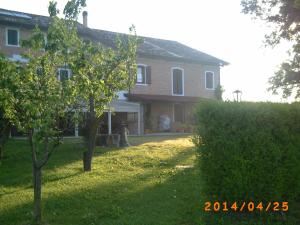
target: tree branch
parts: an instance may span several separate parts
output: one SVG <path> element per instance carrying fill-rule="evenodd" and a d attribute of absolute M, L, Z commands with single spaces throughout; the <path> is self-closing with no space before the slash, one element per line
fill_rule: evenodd
<path fill-rule="evenodd" d="M 33 129 L 30 129 L 29 134 L 29 141 L 31 149 L 32 161 L 34 168 L 37 168 L 37 157 L 36 150 L 35 146 L 33 142 L 33 131 L 34 133 Z"/>
<path fill-rule="evenodd" d="M 46 164 L 54 151 L 58 146 L 59 144 L 59 138 L 58 136 L 58 140 L 51 148 L 50 150 L 49 147 L 49 138 L 47 137 L 45 137 L 44 142 L 44 147 L 45 153 L 43 159 L 37 163 L 37 168 L 40 169 Z"/>

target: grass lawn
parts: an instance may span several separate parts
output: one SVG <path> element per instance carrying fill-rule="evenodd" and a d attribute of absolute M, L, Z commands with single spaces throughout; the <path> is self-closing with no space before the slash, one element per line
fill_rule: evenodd
<path fill-rule="evenodd" d="M 199 182 L 197 169 L 193 167 L 196 158 L 194 148 L 189 136 L 152 136 L 147 137 L 131 137 L 130 140 L 133 146 L 126 148 L 115 149 L 97 148 L 93 160 L 93 172 L 83 173 L 81 159 L 83 148 L 79 140 L 69 139 L 53 154 L 43 173 L 42 201 L 43 205 L 43 219 L 47 225 L 138 225 L 183 225 L 200 224 L 198 213 L 201 209 L 199 198 Z M 27 225 L 31 223 L 32 215 L 33 196 L 30 152 L 27 142 L 23 140 L 11 140 L 5 153 L 5 158 L 0 166 L 0 225 Z"/>
<path fill-rule="evenodd" d="M 199 178 L 199 170 L 194 166 L 196 162 L 195 150 L 189 136 L 149 136 L 145 137 L 131 137 L 130 141 L 133 146 L 126 148 L 96 148 L 92 172 L 86 173 L 82 171 L 82 158 L 83 146 L 79 139 L 66 139 L 64 143 L 53 155 L 43 171 L 42 203 L 43 209 L 43 219 L 45 225 L 288 225 L 297 225 L 297 222 L 285 223 L 280 219 L 277 221 L 279 214 L 263 217 L 248 213 L 203 213 L 204 202 L 216 200 L 201 194 L 201 182 Z M 33 198 L 31 161 L 29 146 L 25 140 L 11 140 L 8 144 L 5 154 L 5 158 L 0 166 L 0 225 L 30 225 L 32 221 Z"/>

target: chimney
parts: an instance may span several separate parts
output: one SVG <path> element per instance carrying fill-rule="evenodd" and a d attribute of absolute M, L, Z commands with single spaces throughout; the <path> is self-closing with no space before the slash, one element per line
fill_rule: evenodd
<path fill-rule="evenodd" d="M 88 27 L 88 23 L 87 19 L 89 18 L 87 18 L 88 14 L 87 11 L 83 11 L 83 15 L 82 13 L 83 17 L 83 25 L 86 27 Z"/>

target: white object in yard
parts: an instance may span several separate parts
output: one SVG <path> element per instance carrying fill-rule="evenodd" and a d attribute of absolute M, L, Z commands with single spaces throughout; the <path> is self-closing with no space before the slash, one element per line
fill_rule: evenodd
<path fill-rule="evenodd" d="M 169 116 L 167 115 L 161 115 L 159 121 L 159 127 L 160 131 L 169 131 L 171 127 L 171 120 Z"/>

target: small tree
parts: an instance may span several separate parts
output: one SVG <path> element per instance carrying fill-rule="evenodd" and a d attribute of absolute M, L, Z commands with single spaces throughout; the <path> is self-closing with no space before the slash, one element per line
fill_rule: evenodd
<path fill-rule="evenodd" d="M 48 161 L 51 155 L 61 142 L 61 133 L 57 121 L 72 112 L 88 111 L 88 150 L 85 154 L 85 170 L 90 170 L 92 157 L 95 146 L 95 136 L 99 118 L 107 105 L 115 95 L 117 90 L 124 89 L 129 86 L 133 79 L 129 76 L 135 68 L 135 57 L 137 41 L 136 35 L 119 37 L 116 41 L 116 49 L 105 48 L 101 45 L 83 42 L 78 38 L 76 20 L 81 9 L 85 4 L 85 0 L 69 0 L 64 9 L 65 19 L 57 18 L 58 12 L 55 1 L 50 1 L 48 10 L 51 18 L 51 22 L 47 32 L 47 45 L 45 42 L 44 33 L 37 27 L 30 38 L 21 44 L 28 48 L 25 56 L 28 60 L 28 64 L 22 64 L 10 61 L 4 57 L 0 57 L 0 106 L 3 110 L 4 117 L 28 136 L 32 159 L 34 194 L 34 219 L 37 224 L 41 223 L 41 183 L 42 169 Z M 73 70 L 73 76 L 68 80 L 61 82 L 57 79 L 57 69 L 62 66 L 68 67 Z"/>
<path fill-rule="evenodd" d="M 71 87 L 68 81 L 62 84 L 57 78 L 57 68 L 68 63 L 68 59 L 67 55 L 77 41 L 77 35 L 73 19 L 80 12 L 80 8 L 85 5 L 85 1 L 79 0 L 72 0 L 67 3 L 65 10 L 66 17 L 64 20 L 57 17 L 56 2 L 50 2 L 49 9 L 49 13 L 51 17 L 51 23 L 47 33 L 47 38 L 48 42 L 45 46 L 44 35 L 37 27 L 34 31 L 30 39 L 22 43 L 28 50 L 25 56 L 29 63 L 23 64 L 12 62 L 2 56 L 0 60 L 0 106 L 3 110 L 4 116 L 21 131 L 27 134 L 30 145 L 32 160 L 34 195 L 34 220 L 36 224 L 41 224 L 41 185 L 42 169 L 48 161 L 51 155 L 60 143 L 61 139 L 61 132 L 58 127 L 58 119 L 68 114 L 72 109 L 72 105 L 74 97 Z"/>
<path fill-rule="evenodd" d="M 225 90 L 224 90 L 223 86 L 219 85 L 218 85 L 215 90 L 215 95 L 217 100 L 221 100 L 222 101 L 223 100 L 223 96 L 222 96 Z"/>
<path fill-rule="evenodd" d="M 9 75 L 1 73 L 0 94 L 5 97 L 0 103 L 3 107 L 5 117 L 20 130 L 28 135 L 31 150 L 33 174 L 34 196 L 34 215 L 36 223 L 41 223 L 41 184 L 42 168 L 47 162 L 50 156 L 59 143 L 60 138 L 60 133 L 56 125 L 56 119 L 65 113 L 66 105 L 61 85 L 57 80 L 55 68 L 57 67 L 59 61 L 46 53 L 40 57 L 31 58 L 27 65 L 20 65 L 9 62 L 14 68 Z M 1 63 L 5 62 L 7 60 L 1 57 Z"/>
<path fill-rule="evenodd" d="M 95 147 L 96 132 L 100 122 L 100 118 L 105 109 L 116 95 L 117 91 L 128 89 L 133 83 L 134 79 L 132 75 L 136 72 L 136 53 L 138 41 L 133 25 L 130 29 L 131 35 L 122 35 L 116 36 L 114 48 L 110 48 L 99 43 L 95 43 L 94 40 L 84 41 L 77 36 L 75 20 L 77 19 L 79 11 L 79 7 L 85 5 L 85 0 L 73 0 L 68 2 L 64 10 L 65 18 L 65 23 L 68 27 L 67 32 L 60 32 L 66 29 L 56 29 L 52 34 L 56 37 L 61 35 L 62 39 L 58 41 L 53 37 L 54 42 L 48 44 L 54 52 L 62 49 L 65 56 L 66 63 L 72 71 L 72 76 L 68 83 L 69 96 L 71 96 L 70 102 L 75 116 L 87 114 L 85 132 L 86 130 L 87 151 L 84 152 L 83 157 L 84 171 L 91 171 L 92 158 Z M 50 15 L 56 16 L 58 11 L 56 8 L 56 3 L 53 1 L 49 8 Z"/>
<path fill-rule="evenodd" d="M 99 43 L 85 42 L 81 41 L 74 52 L 72 52 L 72 62 L 71 67 L 74 74 L 71 79 L 76 98 L 77 111 L 87 113 L 86 128 L 87 151 L 84 152 L 83 157 L 84 171 L 90 171 L 91 169 L 92 158 L 95 147 L 96 132 L 100 121 L 100 117 L 103 113 L 105 109 L 115 96 L 117 91 L 127 89 L 132 85 L 133 79 L 132 75 L 135 74 L 136 68 L 136 52 L 138 40 L 135 33 L 134 26 L 129 30 L 135 34 L 131 35 L 118 36 L 115 41 L 116 48 L 112 49 L 104 46 Z"/>

